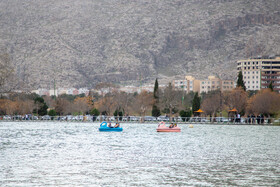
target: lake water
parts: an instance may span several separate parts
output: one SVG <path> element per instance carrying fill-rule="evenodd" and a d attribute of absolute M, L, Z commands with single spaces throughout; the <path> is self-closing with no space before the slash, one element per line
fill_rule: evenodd
<path fill-rule="evenodd" d="M 280 127 L 265 126 L 225 125 L 194 125 L 194 128 L 188 128 L 188 125 L 179 125 L 183 130 L 179 133 L 156 133 L 157 124 L 120 124 L 124 128 L 123 132 L 98 132 L 99 123 L 95 123 L 31 122 L 1 122 L 0 127 L 0 186 L 280 186 Z"/>

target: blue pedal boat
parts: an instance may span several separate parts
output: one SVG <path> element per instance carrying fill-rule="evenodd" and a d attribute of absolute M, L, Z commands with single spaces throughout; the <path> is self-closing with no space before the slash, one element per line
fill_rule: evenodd
<path fill-rule="evenodd" d="M 99 129 L 99 131 L 114 131 L 118 132 L 123 131 L 123 128 L 119 127 L 113 128 L 115 127 L 108 127 L 107 125 L 107 121 L 106 123 L 105 121 L 101 123 Z"/>

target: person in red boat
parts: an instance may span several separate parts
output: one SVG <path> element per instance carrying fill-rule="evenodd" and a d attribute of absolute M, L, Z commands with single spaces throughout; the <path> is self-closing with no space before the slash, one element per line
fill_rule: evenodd
<path fill-rule="evenodd" d="M 174 124 L 172 122 L 170 126 L 169 127 L 169 128 L 173 128 L 174 126 Z"/>

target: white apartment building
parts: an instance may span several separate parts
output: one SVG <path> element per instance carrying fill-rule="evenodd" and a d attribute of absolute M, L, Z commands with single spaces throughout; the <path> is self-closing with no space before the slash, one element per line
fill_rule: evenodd
<path fill-rule="evenodd" d="M 261 67 L 260 69 L 262 62 L 260 58 L 260 60 L 256 59 L 249 59 L 247 60 L 241 60 L 236 63 L 238 63 L 237 70 L 239 71 L 241 70 L 243 75 L 243 79 L 245 84 L 246 90 L 260 90 L 261 88 Z"/>
<path fill-rule="evenodd" d="M 275 56 L 277 57 L 266 57 L 243 60 L 241 60 L 237 61 L 237 69 L 238 71 L 242 71 L 243 77 L 245 84 L 247 90 L 259 90 L 262 88 L 268 88 L 268 87 L 271 82 L 274 89 L 274 90 L 280 92 L 280 56 Z"/>
<path fill-rule="evenodd" d="M 198 89 L 199 81 L 197 80 L 192 76 L 185 76 L 185 79 L 183 80 L 174 80 L 173 79 L 172 84 L 175 89 L 186 91 L 184 92 L 188 93 L 192 91 L 194 92 L 198 91 Z"/>

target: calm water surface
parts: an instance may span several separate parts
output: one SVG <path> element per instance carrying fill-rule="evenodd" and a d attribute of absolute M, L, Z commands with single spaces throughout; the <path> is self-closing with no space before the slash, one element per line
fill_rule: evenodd
<path fill-rule="evenodd" d="M 1 122 L 0 127 L 0 186 L 280 186 L 280 127 L 264 126 L 195 125 L 191 129 L 187 125 L 180 125 L 182 133 L 156 133 L 157 124 L 122 124 L 124 132 L 98 132 L 99 123 L 89 123 L 15 122 Z"/>

